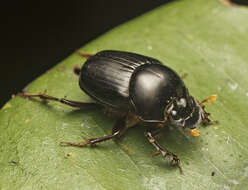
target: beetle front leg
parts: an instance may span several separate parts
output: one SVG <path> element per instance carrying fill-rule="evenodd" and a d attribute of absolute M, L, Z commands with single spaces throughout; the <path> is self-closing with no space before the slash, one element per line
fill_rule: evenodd
<path fill-rule="evenodd" d="M 64 146 L 70 146 L 83 147 L 88 145 L 93 146 L 98 143 L 106 141 L 114 138 L 123 135 L 126 130 L 125 122 L 125 118 L 121 118 L 119 119 L 118 119 L 114 126 L 112 131 L 112 135 L 105 136 L 97 138 L 91 138 L 86 141 L 76 143 L 72 142 L 61 142 L 61 145 Z M 114 129 L 118 129 L 119 130 L 114 130 Z M 116 126 L 118 125 L 119 127 Z"/>
<path fill-rule="evenodd" d="M 99 104 L 88 102 L 80 102 L 76 101 L 68 100 L 64 98 L 59 98 L 48 95 L 44 92 L 44 93 L 33 94 L 23 93 L 19 93 L 16 95 L 21 97 L 28 98 L 37 98 L 35 97 L 39 98 L 43 100 L 48 100 L 55 101 L 68 105 L 72 107 L 75 107 L 83 109 L 84 108 L 88 108 L 97 106 L 101 106 Z"/>
<path fill-rule="evenodd" d="M 166 149 L 161 146 L 156 140 L 153 136 L 151 132 L 149 131 L 147 132 L 145 132 L 145 136 L 146 136 L 148 140 L 156 149 L 157 150 L 155 155 L 157 155 L 157 152 L 160 152 L 161 153 L 163 157 L 169 157 L 172 163 L 173 164 L 177 165 L 181 173 L 182 173 L 182 170 L 180 166 L 180 161 L 178 157 L 174 154 L 170 152 Z"/>

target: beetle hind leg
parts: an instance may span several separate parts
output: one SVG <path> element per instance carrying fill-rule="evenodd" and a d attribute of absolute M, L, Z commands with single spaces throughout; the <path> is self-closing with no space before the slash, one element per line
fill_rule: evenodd
<path fill-rule="evenodd" d="M 169 157 L 171 161 L 171 162 L 173 165 L 177 165 L 177 168 L 178 166 L 180 172 L 182 173 L 182 170 L 180 166 L 180 161 L 178 157 L 174 154 L 170 152 L 166 149 L 160 145 L 154 137 L 152 133 L 153 132 L 147 131 L 149 132 L 145 132 L 145 135 L 150 143 L 155 147 L 157 151 L 151 156 L 155 156 L 159 154 L 160 153 L 161 153 L 163 157 Z"/>
<path fill-rule="evenodd" d="M 39 98 L 43 100 L 48 100 L 55 101 L 68 105 L 72 107 L 76 107 L 81 109 L 85 108 L 96 107 L 94 106 L 99 106 L 101 105 L 91 102 L 80 102 L 76 101 L 68 100 L 64 98 L 59 98 L 51 96 L 46 94 L 46 92 L 42 93 L 34 94 L 23 93 L 19 93 L 16 95 L 24 98 Z"/>

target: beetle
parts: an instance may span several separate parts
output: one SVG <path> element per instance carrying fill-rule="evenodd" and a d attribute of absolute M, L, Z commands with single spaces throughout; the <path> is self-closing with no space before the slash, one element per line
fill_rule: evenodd
<path fill-rule="evenodd" d="M 62 98 L 58 98 L 45 94 L 32 94 L 22 93 L 18 95 L 29 98 L 38 97 L 42 99 L 57 101 L 73 107 L 86 108 L 93 106 L 99 106 L 103 108 L 105 112 L 110 113 L 115 116 L 117 120 L 112 130 L 112 134 L 107 136 L 96 138 L 91 138 L 86 141 L 77 143 L 71 142 L 62 142 L 63 145 L 82 147 L 89 145 L 93 145 L 111 139 L 122 136 L 128 128 L 140 124 L 150 126 L 150 128 L 144 133 L 148 140 L 157 150 L 154 155 L 161 153 L 163 157 L 169 157 L 172 163 L 179 166 L 179 158 L 174 154 L 161 146 L 155 138 L 155 136 L 162 127 L 170 125 L 182 127 L 183 130 L 194 136 L 200 136 L 196 128 L 201 123 L 206 124 L 210 124 L 209 114 L 205 111 L 203 103 L 209 103 L 215 101 L 216 95 L 211 96 L 199 103 L 194 97 L 190 95 L 184 83 L 177 73 L 170 68 L 162 64 L 159 60 L 134 53 L 128 52 L 109 50 L 99 51 L 95 55 L 79 53 L 82 57 L 88 58 L 81 69 L 79 80 L 79 85 L 82 90 L 94 100 L 94 102 L 81 102 L 73 101 Z"/>

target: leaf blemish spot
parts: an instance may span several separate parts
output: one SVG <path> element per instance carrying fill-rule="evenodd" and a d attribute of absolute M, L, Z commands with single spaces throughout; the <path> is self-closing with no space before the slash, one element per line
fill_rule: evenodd
<path fill-rule="evenodd" d="M 70 152 L 65 155 L 68 157 L 75 157 L 76 155 L 72 152 Z"/>
<path fill-rule="evenodd" d="M 27 119 L 24 121 L 26 124 L 30 122 L 30 121 L 31 120 Z"/>
<path fill-rule="evenodd" d="M 187 34 L 186 37 L 191 40 L 193 39 L 193 36 L 189 34 Z"/>
<path fill-rule="evenodd" d="M 152 50 L 152 46 L 150 45 L 148 45 L 147 48 L 148 50 Z"/>
<path fill-rule="evenodd" d="M 231 89 L 231 90 L 235 91 L 238 87 L 238 85 L 239 84 L 235 83 L 228 81 L 228 85 Z"/>
<path fill-rule="evenodd" d="M 59 66 L 57 69 L 57 71 L 64 71 L 65 69 L 65 67 L 63 66 Z"/>

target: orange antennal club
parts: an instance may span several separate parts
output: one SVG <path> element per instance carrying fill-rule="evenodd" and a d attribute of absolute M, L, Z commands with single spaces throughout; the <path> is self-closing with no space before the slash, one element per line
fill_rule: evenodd
<path fill-rule="evenodd" d="M 215 93 L 214 95 L 212 95 L 206 99 L 200 102 L 200 104 L 207 103 L 207 104 L 211 104 L 212 102 L 216 102 L 217 96 Z"/>

